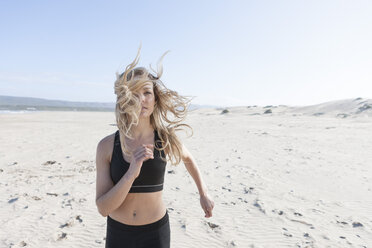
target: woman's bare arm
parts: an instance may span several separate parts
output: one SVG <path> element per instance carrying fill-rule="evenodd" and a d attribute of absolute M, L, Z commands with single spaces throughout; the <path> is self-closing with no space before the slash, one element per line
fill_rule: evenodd
<path fill-rule="evenodd" d="M 207 194 L 207 188 L 203 180 L 199 169 L 196 163 L 196 162 L 191 154 L 183 144 L 182 147 L 182 159 L 185 166 L 189 173 L 192 177 L 195 182 L 198 189 L 200 195 L 204 195 Z"/>
<path fill-rule="evenodd" d="M 202 178 L 201 174 L 197 165 L 192 155 L 191 154 L 183 144 L 182 147 L 182 159 L 189 173 L 193 178 L 196 184 L 199 191 L 200 198 L 200 202 L 201 206 L 205 213 L 205 217 L 208 218 L 212 217 L 212 211 L 214 207 L 214 202 L 209 195 L 207 191 L 207 188 Z"/>
<path fill-rule="evenodd" d="M 110 176 L 110 158 L 109 154 L 111 154 L 113 147 L 113 139 L 110 139 L 109 136 L 103 139 L 99 142 L 97 146 L 96 157 L 96 203 L 98 210 L 101 215 L 105 217 L 120 206 L 125 199 L 135 179 L 133 175 L 128 171 L 119 181 L 116 185 L 114 185 Z"/>

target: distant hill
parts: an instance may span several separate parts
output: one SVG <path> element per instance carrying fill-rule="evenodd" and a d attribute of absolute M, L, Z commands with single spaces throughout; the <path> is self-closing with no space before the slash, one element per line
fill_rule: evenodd
<path fill-rule="evenodd" d="M 78 102 L 58 100 L 51 100 L 39 98 L 28 97 L 24 97 L 6 96 L 0 95 L 0 110 L 9 110 L 13 111 L 22 110 L 36 111 L 40 110 L 47 111 L 110 111 L 114 111 L 115 107 L 115 102 L 104 102 L 106 103 L 98 102 Z M 199 105 L 191 104 L 188 110 L 192 110 L 202 108 L 213 108 L 218 106 L 206 105 Z"/>
<path fill-rule="evenodd" d="M 85 102 L 77 102 L 57 100 L 50 100 L 38 98 L 26 97 L 2 96 L 0 96 L 0 110 L 59 110 L 66 111 L 70 110 L 81 111 L 113 111 L 116 103 Z"/>

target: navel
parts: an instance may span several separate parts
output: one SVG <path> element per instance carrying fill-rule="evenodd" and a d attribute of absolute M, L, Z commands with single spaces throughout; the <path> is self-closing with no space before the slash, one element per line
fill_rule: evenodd
<path fill-rule="evenodd" d="M 133 214 L 133 218 L 137 217 L 136 216 L 136 211 L 134 210 Z"/>

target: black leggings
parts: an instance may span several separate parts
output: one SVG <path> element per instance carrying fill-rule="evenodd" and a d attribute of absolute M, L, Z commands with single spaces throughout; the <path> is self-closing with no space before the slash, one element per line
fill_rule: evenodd
<path fill-rule="evenodd" d="M 160 220 L 149 224 L 141 225 L 128 225 L 117 221 L 113 219 L 109 216 L 107 216 L 107 222 L 106 239 L 105 248 L 151 248 L 170 248 L 170 230 L 168 210 L 165 214 Z"/>

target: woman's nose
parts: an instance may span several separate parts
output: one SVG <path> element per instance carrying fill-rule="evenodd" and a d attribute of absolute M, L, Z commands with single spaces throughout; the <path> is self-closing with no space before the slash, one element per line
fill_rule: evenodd
<path fill-rule="evenodd" d="M 140 98 L 141 102 L 145 102 L 145 98 L 146 99 L 144 94 L 140 94 Z"/>

